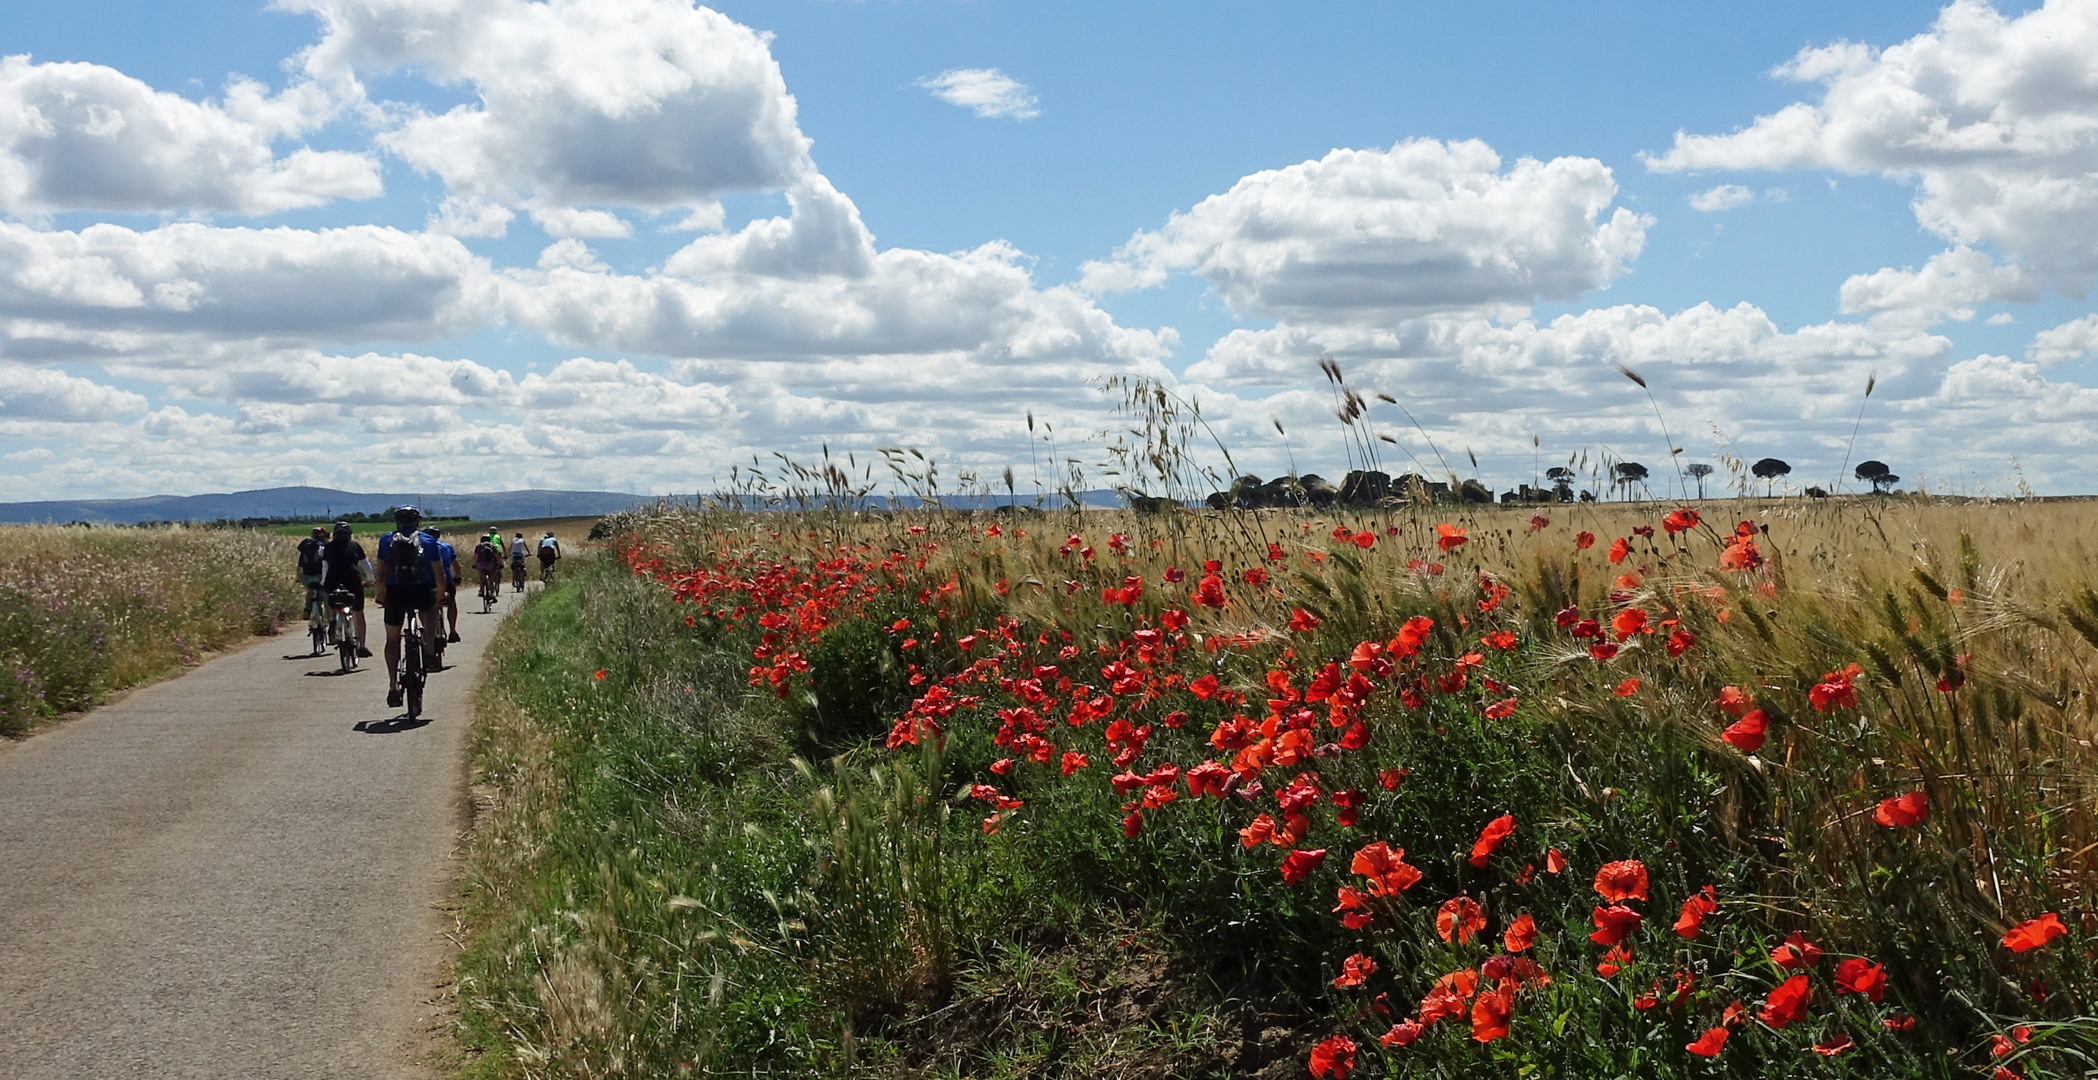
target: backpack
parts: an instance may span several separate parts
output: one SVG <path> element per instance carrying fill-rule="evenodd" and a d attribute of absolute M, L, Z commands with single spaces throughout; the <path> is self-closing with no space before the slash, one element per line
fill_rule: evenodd
<path fill-rule="evenodd" d="M 323 574 L 324 570 L 323 553 L 325 544 L 309 537 L 298 544 L 298 571 L 301 575 L 314 576 Z"/>
<path fill-rule="evenodd" d="M 432 579 L 428 562 L 435 549 L 426 549 L 419 533 L 403 534 L 395 531 L 383 539 L 380 557 L 388 563 L 388 584 L 418 585 L 431 583 Z"/>
<path fill-rule="evenodd" d="M 474 550 L 474 564 L 477 569 L 488 570 L 497 568 L 500 564 L 500 554 L 497 548 L 484 539 Z"/>

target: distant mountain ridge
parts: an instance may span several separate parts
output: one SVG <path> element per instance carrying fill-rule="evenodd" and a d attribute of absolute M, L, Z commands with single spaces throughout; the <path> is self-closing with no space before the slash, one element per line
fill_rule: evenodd
<path fill-rule="evenodd" d="M 412 504 L 433 515 L 466 515 L 482 520 L 594 515 L 617 512 L 656 501 L 655 496 L 600 491 L 530 490 L 460 494 L 440 493 L 363 493 L 316 487 L 283 487 L 239 492 L 110 500 L 92 499 L 0 503 L 0 523 L 62 523 L 82 521 L 100 524 L 128 524 L 151 521 L 207 521 L 278 517 L 329 517 L 355 512 L 378 513 L 392 506 Z"/>

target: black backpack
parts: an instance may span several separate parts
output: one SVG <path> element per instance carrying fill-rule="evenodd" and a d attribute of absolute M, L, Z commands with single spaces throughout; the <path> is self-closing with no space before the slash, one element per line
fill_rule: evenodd
<path fill-rule="evenodd" d="M 388 584 L 411 585 L 429 584 L 433 579 L 427 564 L 428 558 L 419 533 L 395 533 L 390 534 L 384 556 L 388 567 Z"/>
<path fill-rule="evenodd" d="M 324 543 L 309 536 L 298 544 L 298 570 L 301 575 L 321 575 L 324 571 L 324 563 L 323 559 Z"/>

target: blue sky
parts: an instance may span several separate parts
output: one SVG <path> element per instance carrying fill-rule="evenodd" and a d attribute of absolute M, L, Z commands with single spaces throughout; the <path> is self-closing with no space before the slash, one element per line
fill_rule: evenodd
<path fill-rule="evenodd" d="M 300 150 L 331 152 L 337 174 L 287 195 L 223 194 L 254 179 L 200 179 L 118 205 L 93 193 L 154 169 L 167 144 L 55 166 L 45 143 L 0 128 L 0 213 L 38 254 L 0 263 L 0 318 L 27 327 L 0 341 L 2 498 L 47 497 L 88 484 L 127 494 L 299 481 L 374 488 L 416 479 L 482 489 L 547 484 L 689 491 L 757 452 L 911 444 L 984 468 L 1026 452 L 1018 417 L 1032 407 L 1082 431 L 1106 420 L 1088 377 L 1151 373 L 1208 402 L 1263 469 L 1280 467 L 1255 432 L 1276 418 L 1307 429 L 1312 452 L 1338 453 L 1314 363 L 1329 352 L 1371 388 L 1405 389 L 1430 431 L 1480 452 L 1486 473 L 1527 471 L 1529 433 L 1546 432 L 1560 451 L 1654 441 L 1639 401 L 1589 387 L 1619 362 L 1650 374 L 1688 454 L 1836 458 L 1866 374 L 1890 379 L 1866 414 L 1869 446 L 1937 488 L 2085 490 L 2098 330 L 2086 297 L 2098 222 L 2075 201 L 2049 219 L 2018 193 L 2087 180 L 2098 107 L 2088 70 L 2036 103 L 2017 80 L 2098 23 L 2091 5 L 1704 3 L 1394 5 L 806 2 L 720 4 L 727 27 L 674 0 L 620 0 L 620 25 L 518 0 L 302 0 L 295 12 L 217 1 L 180 5 L 29 0 L 0 31 L 0 55 L 28 56 L 10 91 L 33 103 L 82 63 L 238 119 L 279 166 Z M 146 308 L 179 294 L 152 318 L 35 292 L 97 222 L 122 225 L 183 272 L 164 281 L 151 258 L 123 266 Z M 690 47 L 677 63 L 714 81 L 715 98 L 630 86 L 657 121 L 608 114 L 554 140 L 536 133 L 603 105 L 597 82 L 652 33 Z M 310 230 L 388 229 L 271 278 L 281 297 L 232 279 L 242 227 L 275 229 L 286 253 Z M 323 307 L 410 280 L 447 290 L 443 313 L 367 309 L 279 325 L 211 303 Z M 809 208 L 858 213 L 844 247 L 793 266 L 747 256 L 764 224 L 829 221 Z M 1024 87 L 1033 116 L 982 116 L 927 89 L 940 73 L 987 68 Z M 1426 175 L 1515 198 L 1537 218 L 1496 225 L 1406 186 Z M 1955 136 L 1926 147 L 1914 133 L 1947 116 L 2036 149 L 1980 164 Z M 456 108 L 501 130 L 478 165 L 445 165 L 456 131 L 426 122 Z M 229 103 L 235 75 L 307 110 L 273 133 Z M 687 134 L 789 96 L 793 112 L 749 139 Z M 633 181 L 650 149 L 687 139 L 674 198 Z M 526 60 L 487 51 L 503 27 L 574 17 Z M 1729 134 L 1796 109 L 1818 110 L 1817 135 L 1776 142 Z M 447 198 L 500 208 L 501 230 L 435 224 Z M 391 64 L 386 34 L 441 24 L 447 43 Z M 1561 166 L 1573 187 L 1524 188 L 1519 159 Z M 778 158 L 725 182 L 707 171 L 716 154 Z M 1452 259 L 1494 280 L 1442 297 Z M 719 204 L 710 229 L 672 229 L 693 207 Z M 1423 140 L 1497 156 L 1398 154 Z M 370 241 L 406 261 L 374 270 L 356 244 Z M 1926 92 L 1946 70 L 1970 73 L 1940 102 Z M 1808 55 L 1836 59 L 1792 79 L 1775 70 Z M 8 162 L 36 183 L 8 193 Z M 1372 173 L 1391 186 L 1350 203 Z"/>

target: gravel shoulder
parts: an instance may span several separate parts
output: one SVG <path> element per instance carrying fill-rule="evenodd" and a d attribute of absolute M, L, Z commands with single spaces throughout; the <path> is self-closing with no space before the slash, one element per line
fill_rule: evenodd
<path fill-rule="evenodd" d="M 26 741 L 0 757 L 0 1002 L 0 1079 L 71 1080 L 88 1077 L 415 1077 L 436 1075 L 427 1062 L 444 1041 L 455 853 L 466 822 L 465 750 L 481 656 L 514 596 L 494 616 L 462 611 L 462 643 L 448 650 L 449 669 L 432 676 L 422 725 L 395 722 L 376 657 L 352 675 L 337 675 L 333 657 L 303 657 L 303 634 L 264 639 Z"/>

